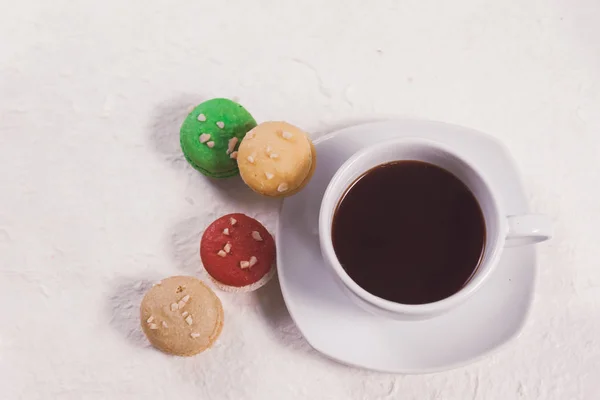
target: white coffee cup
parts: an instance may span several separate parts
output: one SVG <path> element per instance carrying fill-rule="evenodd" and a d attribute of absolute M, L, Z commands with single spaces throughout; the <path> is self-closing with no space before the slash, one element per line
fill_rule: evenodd
<path fill-rule="evenodd" d="M 324 259 L 335 275 L 337 282 L 351 299 L 361 307 L 376 314 L 403 320 L 423 319 L 444 313 L 460 304 L 478 290 L 497 266 L 503 249 L 509 246 L 529 245 L 549 239 L 552 231 L 551 221 L 548 217 L 541 215 L 507 215 L 498 200 L 498 194 L 478 167 L 452 150 L 450 146 L 426 139 L 407 137 L 384 142 L 365 148 L 354 155 L 340 167 L 328 185 L 322 200 L 319 218 L 320 245 Z M 338 260 L 332 242 L 332 224 L 336 208 L 349 186 L 364 173 L 379 165 L 400 160 L 413 160 L 427 162 L 438 166 L 454 174 L 469 188 L 476 198 L 484 215 L 486 234 L 484 252 L 476 272 L 467 284 L 458 292 L 449 297 L 432 303 L 413 305 L 397 303 L 379 297 L 365 290 L 352 280 Z"/>

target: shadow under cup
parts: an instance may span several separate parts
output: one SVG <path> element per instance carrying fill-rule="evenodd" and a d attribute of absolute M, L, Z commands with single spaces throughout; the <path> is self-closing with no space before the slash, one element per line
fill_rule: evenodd
<path fill-rule="evenodd" d="M 437 143 L 419 139 L 408 139 L 372 146 L 356 154 L 340 168 L 330 183 L 323 199 L 320 218 L 321 247 L 324 257 L 342 282 L 346 292 L 352 297 L 357 297 L 373 306 L 396 312 L 436 314 L 464 299 L 480 285 L 496 264 L 503 246 L 506 230 L 491 188 L 479 172 L 469 163 Z M 366 290 L 351 278 L 338 259 L 333 244 L 332 230 L 338 205 L 344 201 L 344 196 L 356 181 L 369 171 L 381 165 L 404 161 L 414 161 L 431 164 L 448 172 L 463 183 L 474 197 L 480 208 L 484 224 L 484 236 L 483 245 L 480 251 L 479 262 L 469 266 L 472 273 L 458 289 L 446 296 L 432 302 L 420 303 L 403 303 L 391 301 Z"/>

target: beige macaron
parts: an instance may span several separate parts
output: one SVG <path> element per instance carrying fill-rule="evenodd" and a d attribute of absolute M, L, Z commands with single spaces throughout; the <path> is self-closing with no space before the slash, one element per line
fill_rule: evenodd
<path fill-rule="evenodd" d="M 221 302 L 214 292 L 201 281 L 196 278 L 187 276 L 174 276 L 157 283 L 148 291 L 142 301 L 140 309 L 141 325 L 145 334 L 153 346 L 166 353 L 181 356 L 191 356 L 199 353 L 210 347 L 219 336 L 223 327 L 224 315 Z"/>
<path fill-rule="evenodd" d="M 241 176 L 245 183 L 252 189 L 261 194 L 272 197 L 285 197 L 295 194 L 308 183 L 314 172 L 316 165 L 316 151 L 308 135 L 300 129 L 286 122 L 271 121 L 260 124 L 246 134 L 239 147 L 237 154 L 237 158 Z"/>

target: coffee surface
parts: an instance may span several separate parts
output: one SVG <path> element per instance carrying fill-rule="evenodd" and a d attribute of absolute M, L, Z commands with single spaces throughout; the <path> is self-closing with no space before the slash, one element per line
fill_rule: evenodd
<path fill-rule="evenodd" d="M 444 299 L 459 291 L 470 279 L 477 267 L 485 245 L 485 221 L 479 204 L 465 184 L 451 173 L 435 165 L 418 161 L 399 161 L 378 166 L 359 177 L 348 189 L 338 205 L 334 216 L 332 230 L 333 245 L 339 261 L 350 277 L 359 285 L 370 293 L 385 299 L 404 304 L 424 304 Z"/>

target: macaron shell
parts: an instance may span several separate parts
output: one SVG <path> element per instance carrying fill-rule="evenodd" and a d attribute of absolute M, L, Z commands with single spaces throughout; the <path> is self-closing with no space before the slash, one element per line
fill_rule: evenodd
<path fill-rule="evenodd" d="M 284 193 L 284 194 L 272 191 L 270 192 L 257 192 L 262 195 L 270 197 L 277 198 L 288 197 L 294 195 L 304 189 L 311 179 L 316 169 L 317 163 L 317 159 L 316 150 L 311 140 L 310 144 L 311 148 L 312 160 L 310 169 L 306 177 L 302 182 L 296 189 L 290 190 Z"/>
<path fill-rule="evenodd" d="M 262 287 L 268 283 L 273 277 L 276 273 L 277 269 L 275 264 L 273 264 L 270 270 L 258 281 L 248 285 L 239 287 L 235 286 L 226 285 L 218 281 L 211 277 L 210 278 L 216 287 L 220 290 L 231 293 L 246 293 L 254 291 Z"/>
<path fill-rule="evenodd" d="M 235 168 L 235 169 L 226 170 L 221 172 L 213 172 L 203 168 L 195 163 L 195 162 L 184 153 L 184 156 L 190 165 L 195 169 L 200 172 L 204 175 L 208 177 L 218 179 L 231 177 L 239 174 L 239 169 Z"/>
<path fill-rule="evenodd" d="M 184 276 L 174 276 L 163 280 L 152 287 L 145 295 L 140 306 L 141 328 L 153 346 L 166 353 L 181 356 L 191 356 L 199 353 L 212 346 L 222 331 L 224 319 L 224 315 L 221 302 L 214 292 L 200 280 L 194 277 Z M 187 297 L 187 301 L 182 303 L 182 299 Z M 174 304 L 178 305 L 176 309 L 172 309 Z M 182 304 L 181 309 L 178 304 Z M 190 319 L 186 320 L 189 315 Z"/>
<path fill-rule="evenodd" d="M 311 148 L 312 160 L 311 167 L 306 177 L 302 183 L 295 189 L 287 192 L 284 197 L 292 196 L 302 190 L 310 181 L 316 169 L 317 165 L 317 155 L 316 150 L 313 143 L 309 138 Z M 275 196 L 278 197 L 283 197 L 281 196 Z"/>
<path fill-rule="evenodd" d="M 237 150 L 242 139 L 247 132 L 256 126 L 256 122 L 244 107 L 228 99 L 212 99 L 198 105 L 185 119 L 180 130 L 180 144 L 186 160 L 197 170 L 207 176 L 214 178 L 224 178 L 236 175 L 239 172 L 236 159 L 231 157 L 231 153 Z M 211 137 L 204 143 L 199 142 L 201 134 L 207 134 Z M 229 150 L 229 140 L 236 137 L 237 141 L 233 149 Z M 213 144 L 212 148 L 208 146 L 209 141 Z M 202 115 L 202 120 L 197 119 Z"/>
<path fill-rule="evenodd" d="M 207 227 L 202 237 L 200 245 L 200 256 L 205 269 L 215 281 L 226 286 L 241 287 L 251 285 L 259 281 L 272 270 L 275 259 L 275 244 L 272 236 L 260 222 L 243 214 L 236 213 L 223 216 L 216 220 Z M 256 264 L 248 268 L 242 268 L 240 263 L 244 261 L 249 262 L 252 256 L 256 258 Z M 259 239 L 253 237 L 253 232 L 258 232 Z M 225 247 L 229 243 L 229 247 Z"/>
<path fill-rule="evenodd" d="M 316 152 L 307 134 L 300 129 L 286 122 L 274 121 L 268 121 L 260 124 L 246 135 L 240 146 L 238 153 L 238 164 L 241 176 L 244 181 L 251 189 L 260 194 L 271 197 L 285 197 L 295 193 L 306 185 L 312 176 L 316 165 Z"/>

